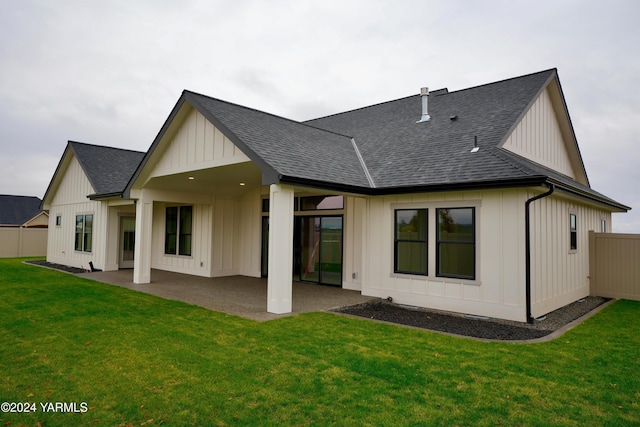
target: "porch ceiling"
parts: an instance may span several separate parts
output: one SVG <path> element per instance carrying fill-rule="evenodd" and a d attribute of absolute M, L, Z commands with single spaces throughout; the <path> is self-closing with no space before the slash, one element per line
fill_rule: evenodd
<path fill-rule="evenodd" d="M 262 185 L 262 170 L 252 162 L 247 162 L 213 168 L 194 170 L 174 174 L 155 177 L 149 180 L 144 187 L 152 189 L 196 193 L 205 193 L 220 196 L 241 196 Z"/>

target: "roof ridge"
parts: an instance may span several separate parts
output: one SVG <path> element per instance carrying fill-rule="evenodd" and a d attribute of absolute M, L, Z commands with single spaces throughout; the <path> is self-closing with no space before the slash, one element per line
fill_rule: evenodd
<path fill-rule="evenodd" d="M 78 141 L 68 140 L 68 143 L 71 144 L 82 145 L 92 147 L 100 148 L 104 148 L 112 150 L 117 150 L 130 152 L 135 153 L 140 153 L 144 154 L 145 152 L 146 151 L 141 151 L 123 148 L 118 147 L 114 147 L 103 145 L 87 143 Z"/>
<path fill-rule="evenodd" d="M 526 78 L 550 72 L 557 72 L 557 68 L 552 68 L 540 71 L 519 76 L 507 78 L 491 82 L 451 91 L 444 93 L 440 96 L 448 95 L 470 90 L 476 89 L 493 85 L 500 84 L 515 80 L 520 79 Z"/>
<path fill-rule="evenodd" d="M 414 97 L 419 97 L 421 94 L 415 94 L 395 99 L 361 107 L 356 108 L 336 113 L 307 120 L 300 123 L 305 124 L 309 122 L 328 118 L 363 110 L 399 101 L 408 99 Z"/>
<path fill-rule="evenodd" d="M 451 91 L 446 88 L 437 89 L 429 92 L 430 94 L 438 92 L 435 96 L 444 96 L 469 90 L 502 83 L 509 81 L 541 74 L 553 71 L 557 72 L 557 68 L 553 68 L 518 76 L 504 79 L 496 81 L 460 89 Z M 307 120 L 301 123 L 305 124 L 312 121 L 325 119 L 362 110 L 404 100 L 414 97 L 421 97 L 419 93 L 416 94 L 377 103 L 336 113 Z"/>
<path fill-rule="evenodd" d="M 246 106 L 233 102 L 214 97 L 185 89 L 184 88 L 183 93 L 188 93 L 192 95 L 200 96 L 205 98 L 251 111 L 266 115 L 293 123 L 329 133 L 344 137 L 351 139 L 353 137 L 350 135 L 346 135 L 336 132 L 325 129 L 315 126 L 310 125 L 304 122 L 296 120 L 255 108 Z"/>

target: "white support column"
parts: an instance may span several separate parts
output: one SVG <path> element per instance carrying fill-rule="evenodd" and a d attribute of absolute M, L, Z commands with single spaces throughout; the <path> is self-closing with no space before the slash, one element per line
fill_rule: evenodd
<path fill-rule="evenodd" d="M 133 282 L 136 284 L 145 284 L 150 283 L 151 257 L 151 240 L 152 230 L 153 208 L 153 201 L 143 197 L 136 202 L 136 221 L 135 240 L 134 267 Z"/>
<path fill-rule="evenodd" d="M 294 199 L 294 191 L 292 187 L 276 184 L 271 184 L 270 189 L 269 247 L 268 262 L 268 292 L 267 311 L 276 314 L 290 313 L 292 309 L 292 285 L 293 253 Z"/>

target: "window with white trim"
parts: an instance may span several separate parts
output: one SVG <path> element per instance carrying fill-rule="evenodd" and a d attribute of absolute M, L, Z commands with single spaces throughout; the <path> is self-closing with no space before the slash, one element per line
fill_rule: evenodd
<path fill-rule="evenodd" d="M 75 243 L 74 245 L 75 251 L 84 252 L 92 252 L 92 238 L 93 218 L 93 214 L 80 214 L 76 216 L 75 239 Z"/>
<path fill-rule="evenodd" d="M 569 217 L 569 227 L 570 231 L 569 235 L 570 245 L 570 251 L 577 251 L 578 240 L 577 231 L 577 216 L 575 212 L 570 212 Z"/>

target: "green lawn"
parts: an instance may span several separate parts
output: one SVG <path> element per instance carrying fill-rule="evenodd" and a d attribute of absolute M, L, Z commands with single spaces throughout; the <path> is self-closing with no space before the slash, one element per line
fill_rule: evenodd
<path fill-rule="evenodd" d="M 621 300 L 554 341 L 538 344 L 488 343 L 324 313 L 312 313 L 260 323 L 24 264 L 20 260 L 0 260 L 0 402 L 36 402 L 36 413 L 0 413 L 0 426 L 143 425 L 383 425 L 611 426 L 640 424 L 640 303 Z M 43 412 L 41 405 L 50 402 L 77 403 L 77 410 L 88 409 L 86 413 Z"/>

